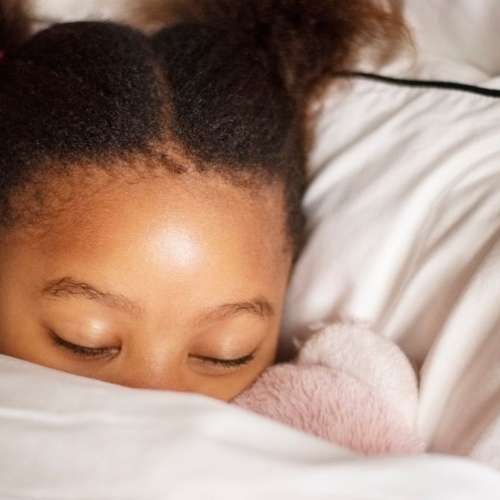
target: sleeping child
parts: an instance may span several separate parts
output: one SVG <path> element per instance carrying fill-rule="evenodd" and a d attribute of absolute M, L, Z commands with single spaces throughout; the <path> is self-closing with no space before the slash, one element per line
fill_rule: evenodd
<path fill-rule="evenodd" d="M 370 54 L 391 52 L 406 36 L 399 13 L 367 0 L 289 0 L 205 0 L 165 3 L 163 27 L 150 35 L 126 25 L 109 22 L 79 22 L 54 25 L 32 36 L 20 1 L 1 1 L 0 7 L 0 353 L 70 373 L 131 387 L 199 393 L 228 402 L 251 386 L 275 361 L 285 294 L 294 265 L 305 240 L 305 220 L 301 203 L 307 179 L 306 168 L 313 124 L 311 108 L 331 81 L 332 72 L 348 69 L 367 50 Z M 351 390 L 348 380 L 319 371 L 325 384 L 339 384 L 338 391 Z M 385 400 L 376 408 L 383 420 L 393 407 Z M 359 432 L 363 432 L 367 415 L 359 415 Z M 370 399 L 371 386 L 357 391 Z M 402 423 L 401 433 L 410 432 Z"/>

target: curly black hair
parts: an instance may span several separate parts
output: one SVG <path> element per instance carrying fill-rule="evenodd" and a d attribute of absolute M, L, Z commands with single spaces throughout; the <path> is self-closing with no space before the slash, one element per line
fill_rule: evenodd
<path fill-rule="evenodd" d="M 304 242 L 305 219 L 300 204 L 306 184 L 306 164 L 310 138 L 310 105 L 330 81 L 333 72 L 350 68 L 365 46 L 395 44 L 405 36 L 400 15 L 367 0 L 214 0 L 158 1 L 150 14 L 164 26 L 150 35 L 127 25 L 109 22 L 79 22 L 58 24 L 31 36 L 19 1 L 0 1 L 0 49 L 4 54 L 0 64 L 0 227 L 8 228 L 26 218 L 27 209 L 13 202 L 14 195 L 36 185 L 38 202 L 50 195 L 50 179 L 86 165 L 107 169 L 133 169 L 136 157 L 181 175 L 190 167 L 202 172 L 215 172 L 234 181 L 250 179 L 257 185 L 281 182 L 285 194 L 288 231 L 295 258 Z"/>

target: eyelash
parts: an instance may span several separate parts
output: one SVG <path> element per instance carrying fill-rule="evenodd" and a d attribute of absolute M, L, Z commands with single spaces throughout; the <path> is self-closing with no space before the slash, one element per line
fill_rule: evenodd
<path fill-rule="evenodd" d="M 103 357 L 107 357 L 111 356 L 110 352 L 110 348 L 89 348 L 71 343 L 64 340 L 53 332 L 50 332 L 55 344 L 68 350 L 82 357 L 92 358 Z M 221 366 L 225 368 L 231 368 L 245 365 L 251 362 L 255 358 L 256 350 L 248 355 L 237 359 L 226 360 L 217 358 L 195 356 L 191 356 L 202 361 Z"/>
<path fill-rule="evenodd" d="M 78 345 L 68 342 L 64 340 L 53 332 L 50 332 L 54 342 L 57 346 L 62 347 L 80 356 L 85 357 L 106 357 L 111 355 L 110 348 L 90 348 L 83 346 Z"/>
<path fill-rule="evenodd" d="M 241 358 L 229 360 L 225 360 L 216 358 L 192 356 L 204 362 L 207 362 L 225 367 L 226 368 L 230 368 L 245 365 L 251 362 L 255 357 L 255 350 L 254 352 Z"/>

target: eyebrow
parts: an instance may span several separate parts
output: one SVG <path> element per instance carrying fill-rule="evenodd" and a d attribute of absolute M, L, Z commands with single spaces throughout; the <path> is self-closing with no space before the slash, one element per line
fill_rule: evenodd
<path fill-rule="evenodd" d="M 103 291 L 94 286 L 89 283 L 68 277 L 47 280 L 41 287 L 41 295 L 55 298 L 79 296 L 89 300 L 95 301 L 108 307 L 125 312 L 132 316 L 140 316 L 144 314 L 144 308 L 137 303 L 120 294 L 115 294 Z"/>
<path fill-rule="evenodd" d="M 145 314 L 145 310 L 143 306 L 120 294 L 109 293 L 101 290 L 89 283 L 68 277 L 64 277 L 46 281 L 42 286 L 40 292 L 42 296 L 46 296 L 54 298 L 75 297 L 82 297 L 85 299 L 95 301 L 105 306 L 113 309 L 120 310 L 131 316 L 139 317 Z M 264 319 L 274 316 L 275 312 L 274 308 L 270 302 L 262 296 L 259 296 L 247 301 L 223 304 L 207 310 L 203 312 L 196 317 L 194 322 L 197 324 L 210 321 L 218 321 L 243 312 L 249 313 Z"/>

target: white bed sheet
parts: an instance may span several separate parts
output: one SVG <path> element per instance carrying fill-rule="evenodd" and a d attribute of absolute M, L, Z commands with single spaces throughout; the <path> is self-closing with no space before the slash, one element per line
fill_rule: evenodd
<path fill-rule="evenodd" d="M 500 6 L 498 0 L 403 0 L 405 14 L 411 25 L 415 34 L 421 66 L 421 77 L 431 76 L 454 78 L 477 83 L 483 83 L 491 77 L 500 75 L 500 51 L 498 50 L 500 25 Z"/>

